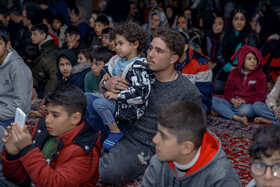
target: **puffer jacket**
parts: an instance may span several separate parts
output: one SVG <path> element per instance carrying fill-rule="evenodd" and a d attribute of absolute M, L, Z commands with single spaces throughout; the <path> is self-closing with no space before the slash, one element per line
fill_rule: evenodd
<path fill-rule="evenodd" d="M 99 156 L 101 149 L 99 141 L 100 141 L 100 137 L 99 132 L 95 131 L 90 124 L 83 121 L 77 126 L 71 130 L 63 134 L 57 138 L 57 146 L 50 159 L 50 164 L 48 165 L 41 151 L 45 143 L 50 137 L 46 126 L 45 119 L 41 119 L 36 125 L 33 134 L 33 144 L 30 145 L 21 150 L 21 155 L 10 155 L 4 150 L 1 155 L 2 160 L 3 172 L 7 179 L 17 184 L 21 184 L 23 186 L 30 186 L 31 181 L 36 186 L 45 186 L 64 187 L 73 186 L 71 187 L 80 186 L 94 186 L 98 181 Z"/>

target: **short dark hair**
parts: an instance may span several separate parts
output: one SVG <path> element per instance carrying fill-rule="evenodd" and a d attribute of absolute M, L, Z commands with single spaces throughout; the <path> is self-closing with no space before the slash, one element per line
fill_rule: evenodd
<path fill-rule="evenodd" d="M 204 111 L 201 106 L 195 103 L 187 101 L 179 101 L 168 104 L 159 110 L 158 119 L 159 124 L 164 127 L 168 129 L 169 132 L 177 136 L 177 141 L 179 144 L 185 141 L 192 141 L 196 149 L 197 149 L 201 146 L 202 140 L 207 128 L 207 122 L 206 115 Z"/>
<path fill-rule="evenodd" d="M 159 38 L 163 40 L 166 44 L 170 51 L 172 55 L 178 55 L 179 57 L 183 54 L 185 43 L 183 36 L 176 31 L 169 28 L 159 27 L 161 28 L 157 28 L 153 33 L 152 37 L 151 41 L 152 40 L 155 38 Z"/>
<path fill-rule="evenodd" d="M 109 51 L 108 47 L 97 47 L 93 49 L 91 53 L 91 58 L 90 56 L 91 61 L 94 59 L 99 60 L 103 60 L 105 64 L 109 61 L 112 56 L 112 54 L 110 50 Z"/>
<path fill-rule="evenodd" d="M 249 147 L 249 153 L 252 159 L 260 159 L 263 154 L 265 157 L 269 157 L 272 156 L 273 153 L 277 151 L 280 151 L 280 126 L 278 125 L 271 125 L 269 126 L 262 126 L 257 129 L 254 134 L 253 134 L 251 143 Z"/>
<path fill-rule="evenodd" d="M 98 22 L 106 26 L 109 26 L 109 22 L 108 18 L 104 15 L 101 15 L 97 17 L 95 21 L 96 24 Z"/>
<path fill-rule="evenodd" d="M 139 42 L 139 45 L 137 49 L 138 54 L 143 54 L 147 47 L 148 41 L 148 39 L 145 30 L 139 25 L 135 23 L 120 23 L 114 25 L 112 32 L 110 32 L 110 39 L 115 39 L 117 34 L 123 36 L 128 42 L 133 43 L 137 41 Z"/>
<path fill-rule="evenodd" d="M 5 43 L 6 45 L 7 43 L 8 42 L 10 41 L 10 35 L 8 31 L 2 26 L 0 28 L 0 37 Z"/>
<path fill-rule="evenodd" d="M 73 34 L 78 35 L 80 35 L 79 30 L 79 28 L 73 25 L 70 26 L 66 29 L 64 34 L 66 35 L 67 33 L 71 35 Z"/>
<path fill-rule="evenodd" d="M 1 14 L 4 18 L 8 18 L 7 17 L 9 14 L 9 12 L 6 6 L 0 5 L 0 16 Z"/>
<path fill-rule="evenodd" d="M 14 5 L 15 6 L 12 6 L 9 10 L 9 14 L 15 14 L 16 16 L 20 16 L 21 15 L 21 11 L 19 7 Z"/>
<path fill-rule="evenodd" d="M 78 54 L 81 53 L 87 58 L 85 59 L 90 59 L 91 54 L 92 50 L 93 49 L 88 48 L 90 49 L 81 49 L 78 53 Z"/>
<path fill-rule="evenodd" d="M 79 16 L 80 12 L 77 6 L 74 6 L 71 10 L 72 12 L 72 9 L 77 16 L 78 14 Z"/>
<path fill-rule="evenodd" d="M 41 34 L 45 33 L 47 38 L 48 34 L 48 28 L 45 24 L 41 23 L 37 23 L 39 24 L 34 24 L 36 25 L 32 26 L 31 31 L 37 31 Z"/>
<path fill-rule="evenodd" d="M 26 10 L 26 18 L 30 20 L 32 25 L 34 25 L 38 23 L 42 23 L 43 16 L 42 15 L 42 10 L 39 6 L 34 3 L 27 3 L 25 4 L 24 5 L 24 10 Z"/>
<path fill-rule="evenodd" d="M 109 34 L 110 32 L 110 31 L 114 30 L 110 27 L 106 27 L 108 28 L 104 28 L 102 31 L 102 34 Z"/>
<path fill-rule="evenodd" d="M 87 107 L 87 102 L 86 97 L 84 94 L 83 90 L 78 87 L 74 85 L 68 84 L 66 84 L 59 87 L 54 90 L 47 93 L 45 99 L 46 97 L 46 105 L 50 104 L 51 105 L 60 106 L 64 107 L 67 112 L 69 116 L 77 112 L 80 112 L 83 116 Z"/>

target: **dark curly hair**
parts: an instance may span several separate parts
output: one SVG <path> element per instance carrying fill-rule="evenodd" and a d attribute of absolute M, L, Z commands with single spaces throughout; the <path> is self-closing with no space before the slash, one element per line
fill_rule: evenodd
<path fill-rule="evenodd" d="M 280 151 L 280 126 L 278 125 L 272 125 L 270 126 L 263 126 L 259 127 L 253 135 L 251 145 L 250 143 L 249 149 L 249 153 L 252 159 L 260 159 L 262 154 L 263 156 L 268 157 L 272 156 L 273 153 L 277 151 Z"/>
<path fill-rule="evenodd" d="M 139 25 L 135 23 L 121 23 L 119 24 L 114 25 L 112 32 L 110 32 L 110 40 L 114 40 L 115 39 L 117 34 L 122 36 L 128 41 L 131 43 L 133 43 L 137 41 L 139 42 L 139 45 L 137 49 L 138 54 L 144 55 L 143 54 L 147 47 L 148 41 L 147 36 L 143 28 Z"/>

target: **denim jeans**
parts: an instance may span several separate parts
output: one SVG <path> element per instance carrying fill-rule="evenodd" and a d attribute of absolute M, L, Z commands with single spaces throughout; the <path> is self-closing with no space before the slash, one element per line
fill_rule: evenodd
<path fill-rule="evenodd" d="M 104 125 L 109 125 L 114 123 L 115 122 L 114 113 L 115 115 L 116 105 L 116 101 L 114 100 L 109 100 L 103 97 L 103 96 L 104 95 L 100 96 L 102 94 L 92 94 L 98 97 L 94 101 L 93 99 L 92 105 L 94 110 L 98 113 L 102 120 Z"/>
<path fill-rule="evenodd" d="M 14 119 L 10 119 L 12 120 L 2 120 L 4 121 L 0 120 L 0 126 L 5 127 L 3 128 L 7 128 L 7 126 L 9 126 L 13 121 L 14 123 Z"/>
<path fill-rule="evenodd" d="M 95 130 L 100 130 L 101 132 L 101 142 L 100 140 L 101 146 L 108 136 L 110 132 L 107 126 L 103 124 L 102 118 L 101 117 L 94 109 L 92 104 L 95 100 L 100 98 L 100 97 L 91 93 L 85 93 L 85 95 L 87 99 L 87 109 L 83 118 L 84 118 L 84 120 L 91 124 Z M 120 129 L 124 132 L 125 130 L 125 126 L 123 125 L 118 125 Z"/>
<path fill-rule="evenodd" d="M 253 105 L 254 110 L 256 115 L 264 118 L 272 120 L 272 124 L 276 125 L 280 125 L 280 121 L 275 119 L 275 114 L 270 110 L 269 109 L 267 105 L 265 103 L 261 102 L 257 101 L 259 102 L 255 102 Z"/>
<path fill-rule="evenodd" d="M 250 104 L 243 104 L 238 108 L 234 108 L 234 106 L 224 99 L 217 97 L 213 97 L 212 100 L 212 109 L 222 116 L 229 119 L 233 119 L 233 116 L 236 115 L 244 117 L 245 116 L 249 118 L 252 118 L 254 115 L 254 110 L 252 105 Z"/>

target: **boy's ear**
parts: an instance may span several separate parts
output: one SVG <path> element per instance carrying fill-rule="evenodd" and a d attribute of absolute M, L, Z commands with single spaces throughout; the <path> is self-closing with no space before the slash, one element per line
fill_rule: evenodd
<path fill-rule="evenodd" d="M 139 45 L 139 41 L 135 41 L 134 43 L 133 41 L 133 45 L 135 49 L 137 49 Z"/>
<path fill-rule="evenodd" d="M 6 45 L 6 50 L 9 50 L 11 46 L 11 42 L 9 40 Z"/>
<path fill-rule="evenodd" d="M 80 123 L 78 122 L 80 122 L 82 118 L 82 114 L 79 112 L 77 112 L 71 115 L 72 120 L 71 118 L 72 122 L 72 124 L 76 125 Z"/>
<path fill-rule="evenodd" d="M 78 34 L 79 35 L 75 35 L 77 36 L 77 40 L 80 40 L 80 35 Z"/>
<path fill-rule="evenodd" d="M 172 55 L 170 59 L 170 63 L 173 64 L 175 64 L 179 59 L 179 55 Z"/>
<path fill-rule="evenodd" d="M 188 50 L 189 46 L 188 44 L 185 44 L 184 51 L 185 52 Z"/>
<path fill-rule="evenodd" d="M 186 155 L 190 154 L 194 149 L 195 147 L 193 142 L 189 141 L 186 141 L 182 143 L 183 148 L 182 151 L 183 154 Z"/>

